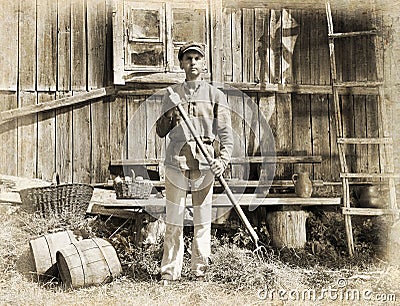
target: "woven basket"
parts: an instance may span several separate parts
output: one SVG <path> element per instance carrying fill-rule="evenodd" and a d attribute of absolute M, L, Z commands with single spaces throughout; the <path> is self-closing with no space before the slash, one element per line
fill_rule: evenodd
<path fill-rule="evenodd" d="M 77 214 L 85 214 L 89 203 L 93 194 L 93 187 L 86 184 L 73 183 L 69 184 L 54 185 L 43 187 L 37 187 L 20 190 L 20 195 L 23 208 L 31 212 L 39 213 L 41 216 L 46 217 L 52 216 L 57 217 L 70 213 Z"/>
<path fill-rule="evenodd" d="M 114 183 L 114 187 L 116 194 L 117 199 L 148 199 L 151 193 L 153 186 L 152 182 L 149 180 L 134 180 L 136 181 L 129 182 L 125 181 Z"/>

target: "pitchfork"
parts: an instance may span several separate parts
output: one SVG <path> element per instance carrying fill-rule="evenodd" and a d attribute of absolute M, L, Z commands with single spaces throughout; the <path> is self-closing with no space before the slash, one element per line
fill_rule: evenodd
<path fill-rule="evenodd" d="M 257 234 L 251 225 L 238 202 L 233 194 L 224 177 L 220 173 L 217 178 L 221 185 L 225 190 L 228 197 L 232 205 L 233 205 L 241 220 L 245 225 L 256 247 L 253 252 L 257 254 L 257 256 L 262 258 L 264 253 L 266 253 L 266 249 L 264 245 L 260 242 Z M 184 108 L 181 104 L 181 100 L 178 94 L 174 92 L 172 88 L 168 86 L 167 91 L 168 91 L 170 100 L 175 104 L 180 114 L 183 118 L 186 125 L 190 131 L 195 140 L 197 145 L 202 153 L 210 166 L 213 160 L 213 159 L 202 141 Z"/>

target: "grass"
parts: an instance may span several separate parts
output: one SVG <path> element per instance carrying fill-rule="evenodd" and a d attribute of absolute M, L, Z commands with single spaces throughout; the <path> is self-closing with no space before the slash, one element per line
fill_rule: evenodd
<path fill-rule="evenodd" d="M 1 211 L 0 218 L 2 229 L 0 233 L 0 305 L 266 305 L 272 300 L 261 300 L 259 294 L 265 290 L 295 290 L 299 292 L 310 289 L 319 290 L 330 287 L 340 289 L 338 281 L 345 280 L 348 288 L 370 289 L 378 293 L 394 293 L 400 298 L 399 284 L 400 270 L 396 264 L 388 262 L 386 258 L 377 253 L 373 245 L 381 240 L 380 236 L 372 233 L 378 232 L 376 222 L 360 221 L 356 226 L 356 246 L 358 250 L 357 257 L 351 259 L 346 255 L 341 220 L 335 213 L 320 215 L 313 213 L 307 224 L 309 236 L 307 246 L 302 250 L 268 248 L 262 259 L 252 252 L 252 246 L 244 232 L 240 231 L 234 233 L 220 231 L 214 232 L 212 243 L 212 261 L 205 282 L 198 282 L 191 279 L 189 271 L 189 254 L 185 251 L 185 261 L 182 280 L 165 287 L 158 284 L 158 272 L 162 251 L 162 242 L 141 248 L 134 240 L 134 226 L 126 225 L 109 240 L 117 250 L 125 271 L 121 277 L 108 284 L 73 290 L 67 290 L 56 280 L 46 283 L 38 282 L 33 272 L 33 266 L 28 243 L 30 239 L 49 232 L 70 229 L 84 238 L 92 236 L 109 237 L 121 223 L 117 220 L 85 219 L 81 218 L 62 220 L 46 220 L 11 209 Z M 186 247 L 190 248 L 190 229 L 186 229 Z M 300 305 L 299 301 L 289 300 L 285 304 Z M 325 298 L 319 304 L 330 304 L 332 300 Z M 279 304 L 281 300 L 275 296 L 274 301 Z"/>

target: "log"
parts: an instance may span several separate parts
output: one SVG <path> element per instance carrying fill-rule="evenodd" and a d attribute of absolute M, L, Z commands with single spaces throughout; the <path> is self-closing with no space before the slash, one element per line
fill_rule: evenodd
<path fill-rule="evenodd" d="M 306 220 L 309 214 L 304 211 L 274 211 L 267 214 L 267 220 L 268 228 L 272 241 L 272 245 L 279 248 L 283 247 L 296 248 L 304 248 L 306 241 Z"/>

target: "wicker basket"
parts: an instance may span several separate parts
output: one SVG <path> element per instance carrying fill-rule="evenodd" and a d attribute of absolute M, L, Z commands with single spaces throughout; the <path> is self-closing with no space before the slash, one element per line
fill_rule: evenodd
<path fill-rule="evenodd" d="M 114 182 L 114 187 L 116 194 L 117 199 L 148 199 L 151 193 L 153 186 L 152 182 L 149 180 L 135 180 L 133 181 L 124 181 Z"/>
<path fill-rule="evenodd" d="M 85 214 L 89 203 L 93 194 L 93 187 L 87 184 L 73 183 L 69 184 L 54 185 L 43 187 L 38 187 L 20 190 L 20 195 L 23 209 L 37 213 L 44 217 L 52 216 L 57 217 L 70 213 L 77 214 Z"/>

